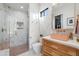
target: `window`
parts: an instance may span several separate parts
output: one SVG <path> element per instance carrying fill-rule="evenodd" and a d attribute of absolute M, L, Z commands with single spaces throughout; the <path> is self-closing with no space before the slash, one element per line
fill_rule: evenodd
<path fill-rule="evenodd" d="M 44 9 L 44 10 L 40 12 L 40 17 L 47 16 L 48 14 L 48 8 Z"/>

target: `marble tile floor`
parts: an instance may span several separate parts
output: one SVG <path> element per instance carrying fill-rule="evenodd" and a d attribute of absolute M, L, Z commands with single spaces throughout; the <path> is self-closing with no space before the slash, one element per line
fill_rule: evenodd
<path fill-rule="evenodd" d="M 0 50 L 0 56 L 9 56 L 9 49 L 3 49 L 5 50 Z"/>
<path fill-rule="evenodd" d="M 40 52 L 39 54 L 36 54 L 31 48 L 30 50 L 19 55 L 17 56 L 41 56 Z"/>
<path fill-rule="evenodd" d="M 38 54 L 36 53 L 31 49 L 21 54 L 17 55 L 18 56 L 41 56 L 41 54 L 39 52 Z M 0 56 L 9 56 L 9 49 L 3 49 L 5 50 L 0 50 Z"/>

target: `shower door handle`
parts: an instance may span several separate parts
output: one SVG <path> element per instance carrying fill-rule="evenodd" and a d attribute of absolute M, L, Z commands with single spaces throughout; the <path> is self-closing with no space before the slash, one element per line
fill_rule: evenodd
<path fill-rule="evenodd" d="M 1 31 L 4 32 L 4 31 L 3 27 Z"/>
<path fill-rule="evenodd" d="M 6 31 L 6 29 L 2 28 L 1 30 L 2 32 Z"/>

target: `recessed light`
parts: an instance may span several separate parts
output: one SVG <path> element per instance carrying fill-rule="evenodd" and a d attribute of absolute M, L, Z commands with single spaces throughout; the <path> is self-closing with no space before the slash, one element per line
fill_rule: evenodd
<path fill-rule="evenodd" d="M 58 3 L 53 3 L 53 6 L 57 4 Z"/>
<path fill-rule="evenodd" d="M 22 5 L 20 8 L 24 8 Z"/>

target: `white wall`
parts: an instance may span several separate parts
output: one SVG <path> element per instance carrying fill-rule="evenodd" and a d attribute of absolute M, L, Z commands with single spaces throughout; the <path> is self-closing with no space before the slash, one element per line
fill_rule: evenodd
<path fill-rule="evenodd" d="M 75 6 L 75 16 L 77 17 L 78 14 L 79 16 L 79 3 L 76 3 Z"/>
<path fill-rule="evenodd" d="M 40 36 L 39 29 L 39 4 L 34 3 L 36 4 L 31 3 L 30 5 L 29 3 L 29 47 L 32 48 L 32 44 L 38 41 L 39 41 L 40 37 L 39 39 Z"/>
<path fill-rule="evenodd" d="M 62 28 L 67 29 L 73 29 L 75 27 L 73 26 L 68 26 L 67 23 L 67 18 L 70 17 L 74 17 L 74 3 L 62 3 L 54 5 L 51 3 L 44 3 L 40 4 L 40 11 L 44 10 L 45 8 L 49 8 L 48 15 L 48 16 L 41 17 L 40 20 L 40 34 L 43 34 L 45 36 L 52 33 L 53 32 L 55 31 L 53 31 L 55 28 L 55 16 L 62 14 Z"/>
<path fill-rule="evenodd" d="M 40 4 L 40 11 L 38 12 L 40 12 L 45 9 L 48 8 L 48 15 L 43 17 L 40 17 L 40 35 L 41 33 L 44 37 L 45 36 L 52 33 L 52 24 L 51 26 L 52 18 L 52 4 L 50 3 L 44 3 Z"/>
<path fill-rule="evenodd" d="M 18 11 L 10 9 L 9 9 L 7 13 L 7 19 L 6 17 L 7 21 L 8 25 L 7 23 L 8 33 L 10 33 L 10 43 L 11 47 L 16 46 L 27 43 L 27 30 L 28 24 L 27 23 L 28 19 L 27 14 L 28 13 L 24 12 L 18 10 Z M 17 22 L 23 22 L 24 24 L 23 25 L 23 29 L 17 29 L 18 27 Z M 9 29 L 10 29 L 10 30 L 9 31 Z"/>
<path fill-rule="evenodd" d="M 74 17 L 74 3 L 61 3 L 59 4 L 58 4 L 53 7 L 53 29 L 55 29 L 55 22 L 54 24 L 55 20 L 55 19 L 54 15 L 55 16 L 62 14 L 62 26 L 63 24 L 62 28 L 67 29 L 73 29 L 75 27 L 73 26 L 68 26 L 67 23 L 67 18 L 70 17 Z"/>

